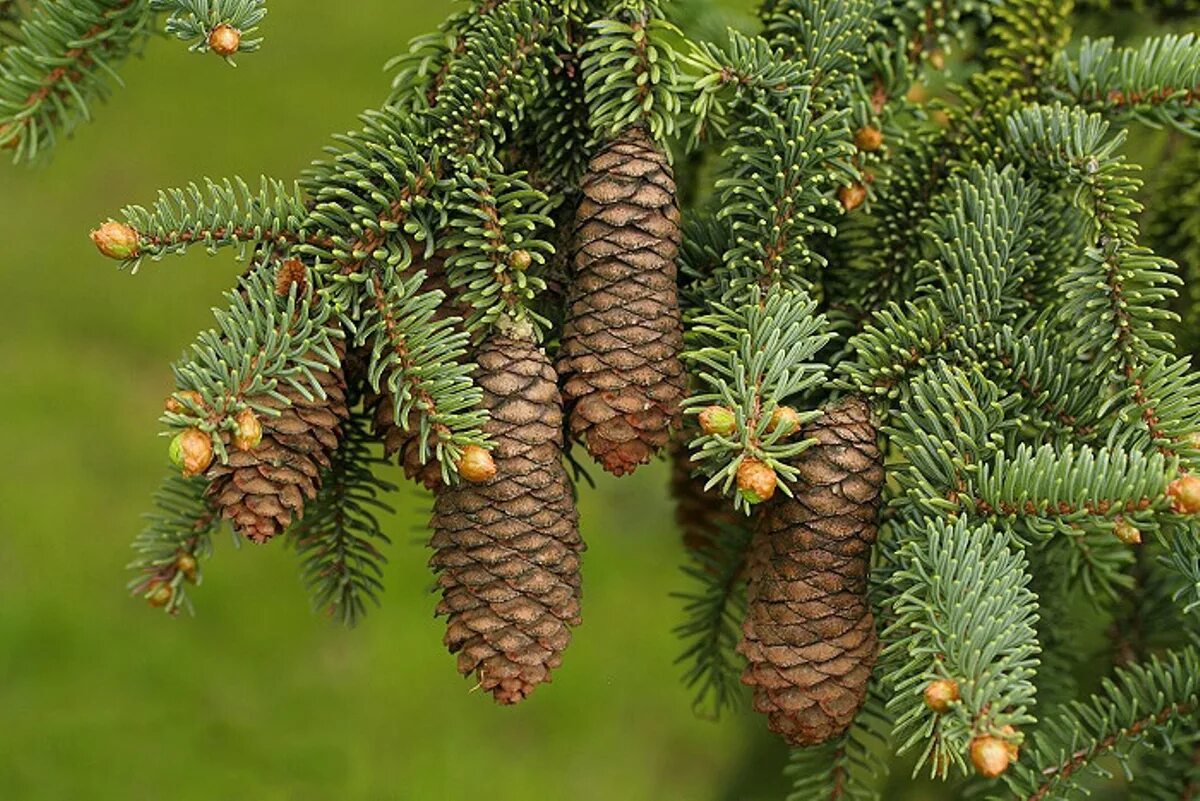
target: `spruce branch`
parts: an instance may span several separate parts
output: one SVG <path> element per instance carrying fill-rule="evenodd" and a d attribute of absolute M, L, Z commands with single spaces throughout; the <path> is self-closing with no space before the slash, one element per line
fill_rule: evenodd
<path fill-rule="evenodd" d="M 200 53 L 217 52 L 232 63 L 232 52 L 221 52 L 228 47 L 228 42 L 221 39 L 218 33 L 223 26 L 237 33 L 234 52 L 245 53 L 259 50 L 262 38 L 251 38 L 266 15 L 266 0 L 150 0 L 151 11 L 169 14 L 165 24 L 165 32 L 189 44 L 189 50 Z"/>
<path fill-rule="evenodd" d="M 198 429 L 210 435 L 214 451 L 222 463 L 227 460 L 226 440 L 238 432 L 237 414 L 247 409 L 272 418 L 291 403 L 281 390 L 287 386 L 305 398 L 323 397 L 323 390 L 314 373 L 329 370 L 341 362 L 332 340 L 342 336 L 341 331 L 329 325 L 330 305 L 298 292 L 294 284 L 285 298 L 277 295 L 273 264 L 260 265 L 240 281 L 237 289 L 226 293 L 228 308 L 213 310 L 216 326 L 201 333 L 173 368 L 177 389 L 178 410 L 168 410 L 161 419 L 171 430 Z"/>
<path fill-rule="evenodd" d="M 205 495 L 206 481 L 201 478 L 183 478 L 175 473 L 165 479 L 153 498 L 155 510 L 146 516 L 146 525 L 131 544 L 137 556 L 127 567 L 136 574 L 127 584 L 132 595 L 146 599 L 153 605 L 161 607 L 170 614 L 177 614 L 182 609 L 193 611 L 187 588 L 189 584 L 199 584 L 202 580 L 199 563 L 211 555 L 211 535 L 221 526 L 221 518 Z"/>
<path fill-rule="evenodd" d="M 1028 562 L 1004 529 L 984 525 L 971 527 L 961 518 L 953 524 L 928 518 L 924 523 L 906 523 L 900 532 L 903 544 L 895 554 L 895 569 L 888 578 L 890 622 L 882 636 L 885 643 L 882 655 L 893 696 L 886 707 L 894 719 L 899 752 L 921 748 L 916 770 L 928 763 L 932 776 L 946 778 L 952 766 L 967 772 L 966 756 L 972 739 L 985 734 L 1015 740 L 1016 734 L 1005 734 L 1005 726 L 1017 728 L 1033 723 L 1031 712 L 1036 692 L 1033 682 L 1040 650 L 1034 627 L 1038 619 L 1036 596 L 1029 589 Z M 957 683 L 959 698 L 941 713 L 929 707 L 923 694 L 929 684 L 940 679 Z"/>
<path fill-rule="evenodd" d="M 678 50 L 671 40 L 683 38 L 679 29 L 664 19 L 658 0 L 612 0 L 610 17 L 590 24 L 591 38 L 579 49 L 584 58 L 585 87 L 591 111 L 593 129 L 600 135 L 615 136 L 628 127 L 640 125 L 646 127 L 654 138 L 663 141 L 675 133 L 679 114 L 682 108 Z"/>
<path fill-rule="evenodd" d="M 123 220 L 136 232 L 137 238 L 131 254 L 125 261 L 135 272 L 143 259 L 150 258 L 157 261 L 170 254 L 182 254 L 194 245 L 203 245 L 211 255 L 222 247 L 237 246 L 239 259 L 244 258 L 246 249 L 264 245 L 279 249 L 303 243 L 329 247 L 333 243 L 319 232 L 306 232 L 300 228 L 309 215 L 297 186 L 263 176 L 256 192 L 240 177 L 219 181 L 205 179 L 203 188 L 193 182 L 181 188 L 160 190 L 157 201 L 148 209 L 134 204 L 122 210 Z"/>
<path fill-rule="evenodd" d="M 744 697 L 741 680 L 743 661 L 735 649 L 741 637 L 741 622 L 745 612 L 745 580 L 746 552 L 750 545 L 751 531 L 747 525 L 718 526 L 703 546 L 690 550 L 690 563 L 681 568 L 694 589 L 674 595 L 684 602 L 684 621 L 674 629 L 674 634 L 684 641 L 684 650 L 675 661 L 686 666 L 683 678 L 685 685 L 694 691 L 693 710 L 703 717 L 715 720 L 725 711 L 739 707 Z"/>
<path fill-rule="evenodd" d="M 437 314 L 445 295 L 439 290 L 424 291 L 425 271 L 403 277 L 388 268 L 376 272 L 367 283 L 372 305 L 362 310 L 356 341 L 371 346 L 367 380 L 376 391 L 384 388 L 393 405 L 393 419 L 406 430 L 412 425 L 418 426 L 420 463 L 432 457 L 440 463 L 444 482 L 457 475 L 462 449 L 468 445 L 485 445 L 483 427 L 487 415 L 478 409 L 482 394 L 470 377 L 475 366 L 464 360 L 469 339 L 467 333 L 456 326 L 458 319 Z"/>
<path fill-rule="evenodd" d="M 758 460 L 774 470 L 785 493 L 797 472 L 789 461 L 812 443 L 797 438 L 798 425 L 820 416 L 816 411 L 799 414 L 791 427 L 774 424 L 775 411 L 817 385 L 822 379 L 826 368 L 812 358 L 829 340 L 823 315 L 816 314 L 816 304 L 805 292 L 774 287 L 765 291 L 751 286 L 746 302 L 736 305 L 714 304 L 711 312 L 691 320 L 688 348 L 682 356 L 690 365 L 697 387 L 684 404 L 686 414 L 698 414 L 707 407 L 718 406 L 731 411 L 736 421 L 732 431 L 702 434 L 690 443 L 697 469 L 708 476 L 707 487 L 716 487 L 733 498 L 740 509 L 751 505 L 744 495 L 733 491 L 739 467 L 748 459 Z"/>
<path fill-rule="evenodd" d="M 1008 795 L 994 797 L 1041 801 L 1069 798 L 1081 791 L 1081 783 L 1085 776 L 1104 772 L 1101 757 L 1114 755 L 1129 769 L 1129 755 L 1139 746 L 1154 738 L 1194 726 L 1200 699 L 1200 653 L 1189 647 L 1116 671 L 1115 678 L 1103 680 L 1103 690 L 1084 702 L 1076 702 L 1041 725 L 1038 737 L 1024 749 L 1019 762 L 1004 777 Z"/>
<path fill-rule="evenodd" d="M 31 162 L 39 153 L 48 151 L 91 115 L 91 106 L 108 95 L 112 83 L 120 83 L 115 71 L 117 65 L 140 48 L 150 33 L 153 16 L 146 0 L 46 0 L 37 4 L 20 24 L 18 42 L 0 51 L 0 149 L 12 149 L 14 162 Z"/>
<path fill-rule="evenodd" d="M 1156 127 L 1166 125 L 1190 135 L 1200 135 L 1200 41 L 1194 33 L 1181 35 L 1171 34 L 1146 39 L 1138 47 L 1116 47 L 1112 38 L 1092 39 L 1085 37 L 1074 57 L 1060 53 L 1046 81 L 1045 92 L 1049 98 L 1069 102 L 1118 119 L 1133 119 Z"/>
<path fill-rule="evenodd" d="M 321 489 L 316 499 L 307 506 L 304 518 L 289 532 L 290 540 L 302 561 L 302 578 L 311 596 L 314 610 L 325 613 L 347 627 L 354 627 L 366 613 L 368 600 L 378 605 L 382 590 L 382 566 L 386 561 L 378 546 L 391 543 L 379 520 L 380 514 L 390 514 L 394 510 L 381 498 L 397 490 L 396 485 L 377 477 L 374 470 L 387 462 L 373 450 L 366 417 L 360 412 L 344 423 L 342 439 L 323 478 Z"/>

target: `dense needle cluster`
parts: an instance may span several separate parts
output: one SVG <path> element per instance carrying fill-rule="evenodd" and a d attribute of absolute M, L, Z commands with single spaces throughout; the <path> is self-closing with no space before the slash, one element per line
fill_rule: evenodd
<path fill-rule="evenodd" d="M 523 700 L 558 669 L 581 614 L 581 552 L 571 442 L 616 476 L 667 455 L 688 557 L 683 660 L 699 706 L 715 714 L 747 698 L 793 747 L 794 799 L 883 798 L 888 765 L 909 758 L 959 798 L 986 788 L 997 798 L 1060 799 L 1105 779 L 1105 759 L 1121 759 L 1146 799 L 1194 796 L 1200 735 L 1200 387 L 1187 354 L 1197 316 L 1196 135 L 1200 133 L 1200 40 L 1170 31 L 1133 45 L 1071 36 L 1072 3 L 1055 0 L 899 4 L 874 0 L 763 0 L 757 19 L 725 32 L 709 0 L 476 0 L 394 60 L 392 92 L 297 182 L 232 178 L 163 191 L 151 206 L 130 206 L 91 233 L 99 252 L 132 267 L 195 247 L 235 249 L 248 266 L 213 323 L 178 360 L 163 417 L 174 465 L 136 547 L 130 591 L 172 614 L 187 607 L 221 523 L 253 543 L 281 537 L 296 549 L 316 607 L 352 625 L 379 596 L 391 469 L 435 492 L 430 544 L 446 638 L 461 672 L 505 705 Z M 197 51 L 228 57 L 256 49 L 262 0 L 44 0 L 32 7 L 0 1 L 0 139 L 19 162 L 47 151 L 107 92 L 111 69 L 159 23 Z M 1126 127 L 1156 125 L 1170 162 L 1152 203 L 1122 149 Z M 1170 28 L 1196 11 L 1190 1 L 1136 4 Z"/>

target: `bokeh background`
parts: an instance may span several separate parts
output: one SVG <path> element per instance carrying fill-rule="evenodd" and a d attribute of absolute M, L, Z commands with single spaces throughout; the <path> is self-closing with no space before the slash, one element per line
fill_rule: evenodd
<path fill-rule="evenodd" d="M 695 718 L 675 660 L 681 603 L 669 594 L 685 587 L 662 464 L 581 492 L 585 558 L 585 620 L 553 682 L 517 708 L 502 709 L 470 690 L 442 646 L 424 544 L 430 498 L 407 485 L 396 497 L 384 605 L 350 632 L 311 612 L 290 551 L 278 546 L 239 548 L 223 536 L 195 595 L 197 615 L 172 620 L 124 594 L 129 544 L 167 463 L 156 420 L 172 385 L 168 365 L 193 338 L 242 267 L 230 253 L 171 258 L 128 275 L 97 255 L 85 234 L 126 203 L 151 203 L 157 189 L 206 176 L 296 176 L 336 131 L 354 127 L 356 114 L 386 97 L 385 61 L 452 11 L 452 0 L 271 0 L 264 49 L 231 68 L 160 38 L 123 71 L 127 86 L 47 166 L 32 170 L 0 165 L 0 451 L 0 801 L 107 801 L 249 799 L 256 801 L 527 800 L 612 801 L 773 801 L 786 796 L 785 751 L 751 712 L 732 715 L 718 724 Z M 1154 136 L 1134 140 L 1131 151 L 1157 152 Z M 753 0 L 724 0 L 731 11 L 746 11 Z M 915 798 L 946 798 L 936 790 L 917 790 Z"/>
<path fill-rule="evenodd" d="M 583 493 L 586 619 L 554 681 L 518 708 L 500 709 L 459 676 L 441 644 L 424 544 L 429 497 L 407 488 L 397 497 L 384 604 L 354 631 L 344 631 L 311 612 L 290 551 L 278 546 L 237 548 L 223 535 L 195 596 L 197 616 L 170 619 L 124 594 L 129 544 L 165 467 L 165 441 L 156 436 L 163 397 L 173 389 L 168 365 L 211 319 L 210 311 L 241 269 L 231 253 L 167 259 L 130 276 L 97 255 L 85 234 L 127 202 L 150 203 L 157 189 L 205 176 L 296 176 L 335 132 L 354 127 L 356 114 L 385 98 L 388 79 L 381 66 L 415 34 L 433 29 L 455 5 L 449 0 L 351 0 L 345 3 L 271 0 L 264 50 L 241 58 L 236 70 L 160 38 L 123 70 L 126 86 L 45 166 L 32 170 L 0 163 L 0 268 L 4 324 L 0 350 L 0 799 L 15 800 L 376 799 L 754 799 L 781 798 L 784 753 L 749 715 L 715 724 L 694 718 L 675 658 L 680 552 L 660 466 Z"/>

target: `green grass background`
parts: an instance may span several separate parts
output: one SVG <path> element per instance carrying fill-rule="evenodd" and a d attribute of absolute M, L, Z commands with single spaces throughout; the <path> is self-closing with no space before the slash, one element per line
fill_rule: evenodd
<path fill-rule="evenodd" d="M 0 357 L 0 800 L 276 799 L 573 799 L 779 799 L 784 752 L 747 713 L 716 725 L 692 717 L 675 658 L 679 548 L 660 465 L 582 495 L 586 618 L 553 682 L 517 708 L 499 708 L 459 676 L 440 642 L 423 533 L 430 499 L 412 489 L 397 497 L 384 606 L 349 633 L 311 613 L 290 552 L 277 546 L 236 548 L 224 535 L 195 595 L 197 616 L 171 619 L 124 595 L 129 542 L 165 467 L 165 441 L 156 437 L 162 400 L 172 387 L 168 365 L 192 339 L 241 268 L 231 254 L 166 259 L 131 277 L 94 253 L 87 230 L 129 202 L 149 203 L 157 189 L 204 176 L 295 176 L 336 131 L 353 127 L 356 113 L 381 101 L 388 86 L 381 67 L 414 34 L 432 29 L 454 6 L 449 0 L 353 0 L 341 3 L 272 0 L 263 51 L 242 58 L 236 70 L 160 38 L 123 71 L 127 86 L 44 167 L 31 170 L 0 163 L 0 269 L 5 320 Z"/>

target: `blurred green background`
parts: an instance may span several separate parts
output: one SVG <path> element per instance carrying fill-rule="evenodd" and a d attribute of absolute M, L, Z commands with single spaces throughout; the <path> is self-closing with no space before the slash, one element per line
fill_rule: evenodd
<path fill-rule="evenodd" d="M 669 630 L 679 620 L 680 552 L 660 466 L 584 493 L 585 620 L 554 682 L 517 708 L 500 709 L 458 675 L 441 641 L 423 544 L 429 497 L 408 489 L 398 498 L 384 603 L 356 631 L 343 631 L 311 613 L 290 552 L 278 546 L 234 548 L 224 535 L 196 593 L 197 616 L 170 619 L 124 595 L 129 543 L 165 466 L 165 442 L 156 436 L 162 399 L 172 388 L 168 365 L 211 319 L 210 310 L 241 269 L 231 254 L 167 259 L 130 277 L 96 255 L 87 230 L 128 202 L 149 203 L 157 189 L 204 176 L 295 176 L 336 131 L 353 127 L 356 113 L 383 100 L 388 84 L 381 66 L 416 33 L 431 30 L 454 7 L 450 0 L 355 0 L 347 4 L 272 0 L 264 49 L 231 68 L 160 38 L 122 72 L 127 84 L 46 166 L 31 170 L 0 163 L 0 255 L 6 319 L 0 356 L 0 734 L 0 800 L 417 799 L 781 799 L 784 753 L 750 714 L 715 724 L 694 718 L 674 660 L 679 644 Z"/>

